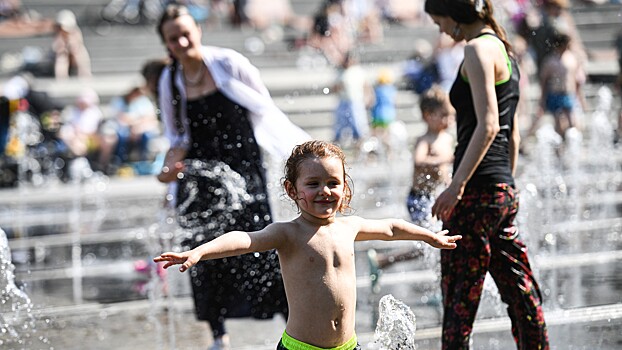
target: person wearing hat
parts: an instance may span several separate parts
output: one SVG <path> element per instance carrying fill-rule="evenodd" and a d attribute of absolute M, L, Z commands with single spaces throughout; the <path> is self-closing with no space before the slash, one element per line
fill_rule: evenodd
<path fill-rule="evenodd" d="M 79 77 L 91 77 L 91 63 L 89 54 L 84 44 L 82 33 L 79 27 L 74 13 L 69 10 L 62 10 L 57 13 L 55 27 L 56 33 L 52 45 L 52 49 L 55 56 L 54 72 L 57 79 L 67 78 L 74 70 Z"/>

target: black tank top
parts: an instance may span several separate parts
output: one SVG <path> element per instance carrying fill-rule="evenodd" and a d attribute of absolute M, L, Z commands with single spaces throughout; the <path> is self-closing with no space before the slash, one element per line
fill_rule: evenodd
<path fill-rule="evenodd" d="M 492 40 L 498 41 L 504 51 L 510 72 L 510 76 L 508 80 L 496 82 L 495 87 L 498 103 L 500 131 L 495 137 L 490 147 L 467 184 L 467 187 L 482 186 L 498 183 L 506 183 L 514 186 L 514 181 L 511 170 L 509 147 L 509 141 L 514 127 L 513 120 L 519 98 L 519 80 L 520 74 L 516 62 L 507 53 L 501 41 L 493 33 L 485 33 L 479 36 L 489 35 Z M 449 94 L 451 102 L 456 111 L 457 137 L 458 141 L 455 151 L 454 174 L 463 158 L 469 142 L 472 137 L 477 124 L 477 120 L 470 85 L 466 78 L 461 75 L 459 70 L 458 75 L 452 86 Z"/>

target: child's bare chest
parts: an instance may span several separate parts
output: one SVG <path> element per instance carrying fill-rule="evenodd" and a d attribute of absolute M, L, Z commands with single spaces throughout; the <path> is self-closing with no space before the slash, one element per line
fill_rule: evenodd
<path fill-rule="evenodd" d="M 352 240 L 347 238 L 345 234 L 341 234 L 330 230 L 327 230 L 316 233 L 308 242 L 307 249 L 305 249 L 305 255 L 308 259 L 309 263 L 314 264 L 318 267 L 323 267 L 328 269 L 333 268 L 341 268 L 349 266 L 353 263 L 354 255 L 354 246 Z"/>

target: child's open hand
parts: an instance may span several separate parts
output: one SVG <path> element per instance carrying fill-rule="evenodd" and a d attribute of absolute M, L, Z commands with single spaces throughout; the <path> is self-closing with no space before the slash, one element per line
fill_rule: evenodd
<path fill-rule="evenodd" d="M 165 269 L 169 267 L 174 265 L 181 264 L 179 269 L 182 273 L 198 262 L 200 258 L 193 255 L 191 251 L 179 253 L 171 252 L 162 253 L 159 257 L 156 257 L 152 260 L 155 262 L 166 262 L 163 267 Z"/>
<path fill-rule="evenodd" d="M 458 246 L 455 242 L 461 239 L 463 237 L 460 235 L 447 236 L 448 230 L 444 230 L 439 232 L 435 235 L 430 243 L 433 247 L 443 249 L 454 249 Z"/>

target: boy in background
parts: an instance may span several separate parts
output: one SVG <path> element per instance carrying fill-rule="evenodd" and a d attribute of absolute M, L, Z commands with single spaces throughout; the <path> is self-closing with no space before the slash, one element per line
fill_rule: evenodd
<path fill-rule="evenodd" d="M 421 95 L 420 108 L 423 121 L 427 124 L 427 131 L 416 139 L 413 156 L 414 162 L 413 180 L 411 189 L 407 199 L 407 205 L 411 220 L 414 224 L 434 230 L 434 226 L 441 227 L 440 222 L 436 222 L 431 215 L 431 208 L 434 202 L 437 191 L 447 185 L 450 180 L 450 168 L 453 161 L 454 137 L 447 131 L 454 117 L 454 111 L 447 94 L 439 85 L 434 85 Z M 403 250 L 388 252 L 381 254 L 372 249 L 368 251 L 372 289 L 377 290 L 379 275 L 381 270 L 397 262 L 415 259 L 422 255 L 422 250 L 414 247 Z"/>
<path fill-rule="evenodd" d="M 571 128 L 578 127 L 576 116 L 576 103 L 578 102 L 585 111 L 586 104 L 583 93 L 582 87 L 586 80 L 586 74 L 576 54 L 570 51 L 571 37 L 562 31 L 558 31 L 552 38 L 552 44 L 554 51 L 545 58 L 540 71 L 540 84 L 541 88 L 540 109 L 537 116 L 540 117 L 546 112 L 553 114 L 555 130 L 560 136 L 565 137 L 566 131 Z"/>

